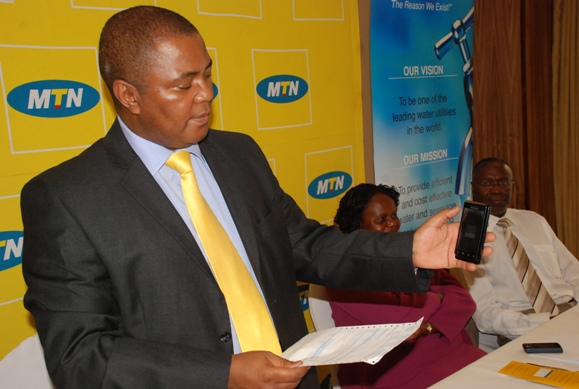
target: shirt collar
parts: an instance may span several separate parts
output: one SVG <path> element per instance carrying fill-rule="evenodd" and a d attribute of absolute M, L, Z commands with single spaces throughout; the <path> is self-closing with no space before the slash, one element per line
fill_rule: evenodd
<path fill-rule="evenodd" d="M 488 226 L 487 230 L 491 230 L 494 229 L 498 221 L 503 218 L 508 218 L 511 226 L 515 224 L 509 215 L 510 213 L 508 208 L 507 210 L 503 216 L 499 217 L 492 215 L 489 216 L 489 219 Z"/>
<path fill-rule="evenodd" d="M 117 117 L 122 131 L 130 145 L 142 161 L 146 167 L 153 176 L 161 169 L 167 160 L 175 150 L 171 150 L 141 137 L 130 130 L 120 117 Z M 198 144 L 194 144 L 184 149 L 194 154 L 204 161 L 205 160 Z"/>

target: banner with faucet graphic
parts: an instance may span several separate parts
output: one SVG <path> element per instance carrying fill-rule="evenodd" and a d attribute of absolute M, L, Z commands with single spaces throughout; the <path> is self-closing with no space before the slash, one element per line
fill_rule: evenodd
<path fill-rule="evenodd" d="M 371 4 L 370 28 L 371 74 L 375 182 L 396 186 L 401 194 L 398 212 L 404 230 L 416 229 L 428 218 L 442 209 L 462 204 L 469 196 L 472 165 L 472 41 L 474 17 L 474 0 L 442 2 L 420 0 L 404 1 L 373 0 Z"/>

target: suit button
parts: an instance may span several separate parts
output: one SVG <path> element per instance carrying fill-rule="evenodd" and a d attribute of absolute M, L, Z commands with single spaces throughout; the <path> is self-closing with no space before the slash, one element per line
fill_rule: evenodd
<path fill-rule="evenodd" d="M 220 341 L 226 343 L 224 342 L 229 342 L 231 339 L 231 333 L 227 332 L 220 335 Z"/>

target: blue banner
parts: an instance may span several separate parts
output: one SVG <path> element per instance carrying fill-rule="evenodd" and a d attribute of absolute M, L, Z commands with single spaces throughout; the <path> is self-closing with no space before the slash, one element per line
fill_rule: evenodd
<path fill-rule="evenodd" d="M 428 218 L 442 209 L 462 204 L 470 195 L 470 178 L 472 167 L 472 42 L 474 15 L 474 0 L 447 2 L 423 1 L 371 0 L 370 35 L 375 182 L 396 186 L 401 194 L 398 212 L 404 230 L 416 229 Z"/>

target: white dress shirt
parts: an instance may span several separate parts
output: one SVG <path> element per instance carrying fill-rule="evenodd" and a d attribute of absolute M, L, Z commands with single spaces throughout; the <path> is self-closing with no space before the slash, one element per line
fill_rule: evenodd
<path fill-rule="evenodd" d="M 471 294 L 477 304 L 477 309 L 473 318 L 481 334 L 497 334 L 513 339 L 525 333 L 550 319 L 550 313 L 537 313 L 525 314 L 521 312 L 533 308 L 518 277 L 507 248 L 501 228 L 496 226 L 499 217 L 491 216 L 489 220 L 488 231 L 494 231 L 497 237 L 496 241 L 490 244 L 494 251 L 492 256 L 484 257 L 476 272 L 464 272 L 465 279 Z M 579 299 L 579 262 L 569 251 L 557 237 L 545 219 L 535 212 L 509 208 L 504 216 L 511 221 L 511 231 L 518 238 L 546 289 L 556 304 L 568 303 L 572 298 Z M 481 336 L 481 341 L 486 337 Z M 493 335 L 495 342 L 497 337 Z"/>

